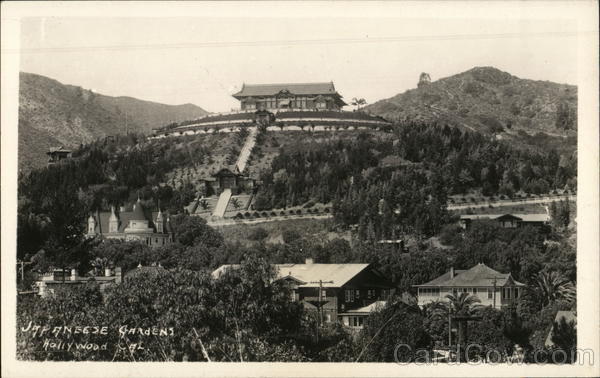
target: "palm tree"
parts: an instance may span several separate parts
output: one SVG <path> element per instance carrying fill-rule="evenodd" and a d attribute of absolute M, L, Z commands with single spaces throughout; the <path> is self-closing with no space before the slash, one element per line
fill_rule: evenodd
<path fill-rule="evenodd" d="M 470 294 L 466 292 L 462 292 L 457 295 L 449 294 L 445 296 L 448 300 L 447 305 L 451 314 L 458 315 L 468 315 L 472 314 L 473 310 L 477 308 L 481 301 L 478 297 Z"/>
<path fill-rule="evenodd" d="M 467 316 L 472 314 L 480 305 L 480 299 L 476 296 L 470 294 L 466 292 L 462 292 L 457 294 L 450 294 L 446 295 L 447 302 L 436 302 L 433 306 L 432 310 L 435 315 L 448 317 L 450 323 L 452 317 L 459 316 Z M 463 350 L 467 337 L 467 325 L 466 321 L 462 320 L 458 322 L 458 334 L 457 345 L 461 346 L 461 351 L 459 351 L 459 357 L 462 362 L 464 359 Z M 449 324 L 449 332 L 451 332 L 451 328 Z"/>
<path fill-rule="evenodd" d="M 543 307 L 555 301 L 563 299 L 570 302 L 574 301 L 576 294 L 575 287 L 571 281 L 561 273 L 556 271 L 547 272 L 547 271 L 538 273 L 535 277 L 535 286 L 533 290 L 540 303 Z"/>

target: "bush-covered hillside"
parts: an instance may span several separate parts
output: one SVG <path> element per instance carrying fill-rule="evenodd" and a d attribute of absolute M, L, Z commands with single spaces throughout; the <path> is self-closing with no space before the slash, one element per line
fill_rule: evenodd
<path fill-rule="evenodd" d="M 393 121 L 411 121 L 436 122 L 460 127 L 505 139 L 517 145 L 543 149 L 549 142 L 558 148 L 565 148 L 572 152 L 576 147 L 577 115 L 577 86 L 522 79 L 492 67 L 476 67 L 468 71 L 429 83 L 422 83 L 418 88 L 412 89 L 388 99 L 382 100 L 366 107 L 366 111 Z M 539 143 L 543 138 L 546 143 Z"/>
<path fill-rule="evenodd" d="M 55 80 L 39 75 L 21 72 L 20 76 L 19 101 L 19 168 L 24 171 L 45 166 L 47 161 L 46 153 L 50 147 L 64 146 L 68 148 L 75 148 L 81 143 L 89 143 L 104 136 L 123 134 L 130 132 L 146 133 L 170 121 L 188 119 L 208 114 L 205 110 L 191 104 L 173 106 L 141 100 L 129 97 L 116 97 L 106 96 L 77 86 L 65 85 Z"/>

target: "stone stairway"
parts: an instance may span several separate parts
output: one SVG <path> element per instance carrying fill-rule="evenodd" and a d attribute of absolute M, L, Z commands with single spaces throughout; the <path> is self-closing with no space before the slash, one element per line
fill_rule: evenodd
<path fill-rule="evenodd" d="M 239 173 L 243 172 L 245 168 L 254 146 L 256 142 L 257 128 L 253 127 L 249 128 L 250 132 L 243 146 L 239 156 L 236 163 L 236 167 Z"/>
<path fill-rule="evenodd" d="M 226 210 L 229 202 L 232 195 L 231 189 L 224 189 L 222 193 L 221 193 L 219 197 L 216 205 L 212 214 L 214 216 L 219 217 L 223 217 Z"/>

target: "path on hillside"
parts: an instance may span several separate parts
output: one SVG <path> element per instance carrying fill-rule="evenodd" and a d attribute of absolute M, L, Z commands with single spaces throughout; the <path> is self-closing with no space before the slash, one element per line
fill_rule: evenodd
<path fill-rule="evenodd" d="M 243 173 L 252 151 L 256 143 L 257 129 L 256 127 L 251 127 L 248 135 L 240 153 L 236 163 L 236 167 L 239 173 Z"/>
<path fill-rule="evenodd" d="M 249 225 L 270 222 L 291 220 L 312 219 L 328 219 L 333 216 L 330 214 L 317 215 L 309 214 L 302 215 L 295 215 L 275 216 L 266 218 L 248 219 L 237 219 L 231 218 L 216 220 L 208 220 L 207 224 L 213 227 L 227 226 L 244 224 Z"/>
<path fill-rule="evenodd" d="M 293 215 L 277 216 L 253 219 L 235 219 L 231 218 L 207 221 L 208 225 L 216 227 L 223 226 L 227 226 L 245 224 L 249 225 L 270 222 L 290 220 L 311 219 L 328 219 L 333 217 L 332 214 L 312 215 L 314 214 L 302 214 L 300 215 Z M 446 208 L 451 211 L 491 205 L 494 207 L 499 207 L 529 204 L 535 204 L 555 202 L 567 198 L 567 196 L 559 196 L 557 197 L 547 197 L 532 199 L 521 200 L 517 201 L 511 200 L 506 200 L 491 202 L 483 202 L 460 205 L 450 205 Z M 576 202 L 576 195 L 568 196 L 570 201 Z"/>
<path fill-rule="evenodd" d="M 221 193 L 219 197 L 216 205 L 213 211 L 212 215 L 218 217 L 223 217 L 226 210 L 229 202 L 232 195 L 231 189 L 224 189 L 222 193 Z"/>
<path fill-rule="evenodd" d="M 490 206 L 495 207 L 513 206 L 517 205 L 530 204 L 542 204 L 546 203 L 557 202 L 568 198 L 571 202 L 576 202 L 576 195 L 569 196 L 548 196 L 539 198 L 535 198 L 519 200 L 510 200 L 490 201 L 478 202 L 474 203 L 456 204 L 448 205 L 447 208 L 449 211 L 469 209 L 469 208 L 486 207 Z"/>

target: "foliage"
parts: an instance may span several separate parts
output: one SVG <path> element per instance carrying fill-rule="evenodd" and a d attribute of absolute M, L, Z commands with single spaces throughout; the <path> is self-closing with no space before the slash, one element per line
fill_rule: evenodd
<path fill-rule="evenodd" d="M 390 303 L 381 310 L 368 317 L 361 332 L 359 344 L 361 348 L 362 355 L 360 361 L 379 362 L 390 362 L 395 361 L 396 356 L 400 361 L 410 361 L 414 356 L 409 353 L 403 348 L 400 349 L 398 355 L 396 355 L 396 345 L 401 344 L 408 345 L 413 353 L 419 348 L 423 348 L 428 346 L 430 342 L 429 338 L 423 326 L 423 315 L 416 309 L 408 306 L 402 302 Z"/>

